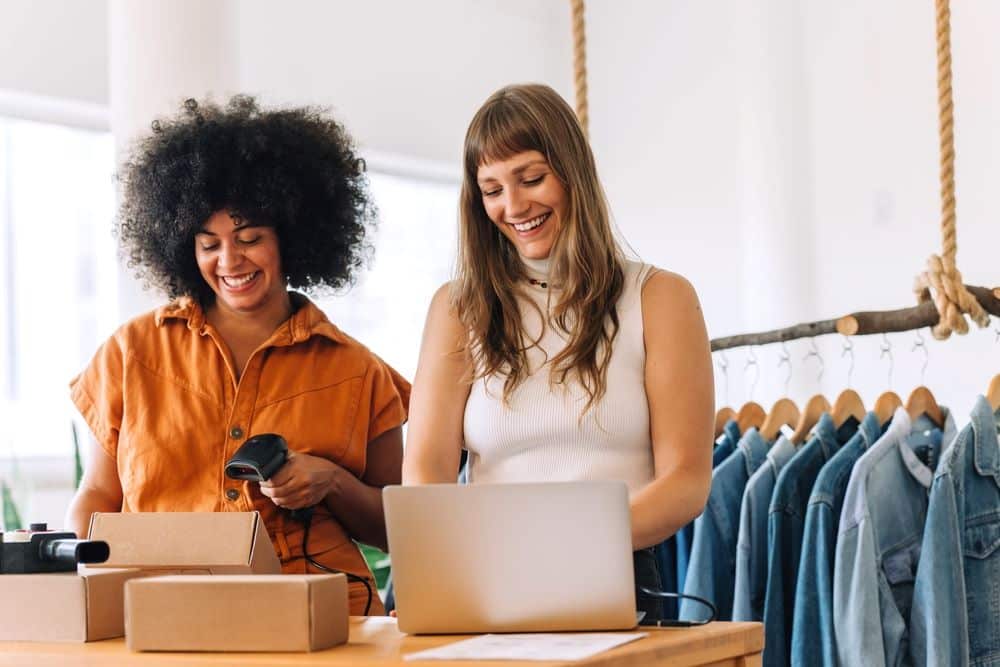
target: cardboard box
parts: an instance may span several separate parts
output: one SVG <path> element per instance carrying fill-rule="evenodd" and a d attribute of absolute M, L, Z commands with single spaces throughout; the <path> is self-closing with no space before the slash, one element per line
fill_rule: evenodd
<path fill-rule="evenodd" d="M 127 582 L 125 598 L 126 645 L 133 651 L 311 651 L 324 649 L 347 642 L 349 617 L 347 580 L 343 574 L 333 575 L 238 575 L 209 577 L 186 575 L 145 578 Z"/>
<path fill-rule="evenodd" d="M 90 525 L 89 540 L 105 540 L 110 546 L 110 557 L 105 563 L 89 567 L 133 568 L 212 574 L 277 574 L 281 572 L 280 563 L 258 512 L 208 512 L 204 513 L 159 512 L 155 513 L 94 513 Z"/>
<path fill-rule="evenodd" d="M 0 640 L 59 642 L 85 642 L 120 637 L 124 634 L 124 585 L 127 580 L 145 575 L 138 570 L 106 569 L 101 571 L 91 570 L 79 573 L 0 575 Z"/>

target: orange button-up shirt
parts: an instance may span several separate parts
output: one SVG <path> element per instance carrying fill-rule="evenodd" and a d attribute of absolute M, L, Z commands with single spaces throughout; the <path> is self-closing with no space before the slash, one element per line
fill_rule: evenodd
<path fill-rule="evenodd" d="M 260 511 L 285 573 L 307 572 L 302 549 L 302 526 L 260 493 L 258 483 L 227 479 L 224 464 L 247 438 L 260 433 L 281 433 L 292 450 L 329 459 L 361 479 L 365 471 L 368 442 L 405 422 L 410 384 L 365 347 L 340 331 L 304 296 L 292 294 L 296 312 L 253 353 L 238 381 L 228 349 L 195 300 L 183 298 L 124 324 L 98 351 L 88 367 L 71 382 L 71 397 L 103 449 L 116 461 L 123 493 L 122 511 Z M 369 578 L 373 589 L 372 613 L 383 613 L 369 570 L 359 550 L 329 510 L 320 503 L 313 517 L 308 547 L 311 556 L 323 565 Z M 362 614 L 366 597 L 363 584 L 351 585 L 351 613 Z"/>

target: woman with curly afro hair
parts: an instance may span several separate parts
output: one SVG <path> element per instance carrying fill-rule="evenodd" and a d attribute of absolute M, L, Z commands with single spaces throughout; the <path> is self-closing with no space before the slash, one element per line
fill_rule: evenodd
<path fill-rule="evenodd" d="M 334 326 L 308 298 L 289 289 L 334 289 L 348 286 L 371 250 L 366 236 L 374 221 L 363 165 L 341 125 L 315 109 L 261 110 L 252 98 L 237 96 L 224 107 L 187 100 L 177 117 L 153 122 L 151 134 L 136 143 L 122 171 L 123 196 L 116 232 L 137 276 L 167 293 L 171 302 L 124 325 L 99 349 L 89 366 L 71 384 L 73 399 L 97 440 L 80 487 L 69 509 L 67 523 L 84 535 L 93 511 L 260 511 L 285 573 L 343 571 L 351 581 L 351 613 L 384 613 L 370 573 L 354 540 L 386 548 L 381 487 L 399 483 L 409 384 L 378 357 Z M 224 474 L 225 463 L 249 437 L 267 432 L 281 435 L 289 447 L 289 461 L 265 482 L 231 480 Z M 291 511 L 313 507 L 307 520 Z"/>

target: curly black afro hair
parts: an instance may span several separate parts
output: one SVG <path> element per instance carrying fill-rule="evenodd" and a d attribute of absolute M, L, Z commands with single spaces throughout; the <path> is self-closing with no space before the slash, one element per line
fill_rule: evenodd
<path fill-rule="evenodd" d="M 176 117 L 152 122 L 152 134 L 138 141 L 119 175 L 124 191 L 115 232 L 138 278 L 165 291 L 172 298 L 189 294 L 205 305 L 214 295 L 201 277 L 195 258 L 194 237 L 215 211 L 226 210 L 255 224 L 274 227 L 278 237 L 283 270 L 290 286 L 303 289 L 340 288 L 353 284 L 354 273 L 372 254 L 366 238 L 374 224 L 375 210 L 369 199 L 364 167 L 343 127 L 317 109 L 261 110 L 251 96 L 235 96 L 223 107 L 188 99 Z"/>

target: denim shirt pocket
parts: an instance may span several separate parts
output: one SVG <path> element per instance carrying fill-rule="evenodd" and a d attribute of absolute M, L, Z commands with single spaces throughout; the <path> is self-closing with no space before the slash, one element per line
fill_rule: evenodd
<path fill-rule="evenodd" d="M 966 528 L 963 539 L 963 551 L 965 556 L 979 560 L 989 559 L 1000 547 L 1000 513 L 992 518 L 992 521 L 980 523 Z"/>
<path fill-rule="evenodd" d="M 1000 658 L 1000 512 L 984 517 L 978 517 L 967 522 L 963 537 L 964 564 L 968 618 L 970 657 L 975 665 L 977 660 Z"/>
<path fill-rule="evenodd" d="M 895 607 L 903 618 L 909 618 L 912 603 L 914 587 L 921 548 L 920 542 L 911 542 L 885 554 L 883 558 L 883 570 L 891 591 Z"/>

